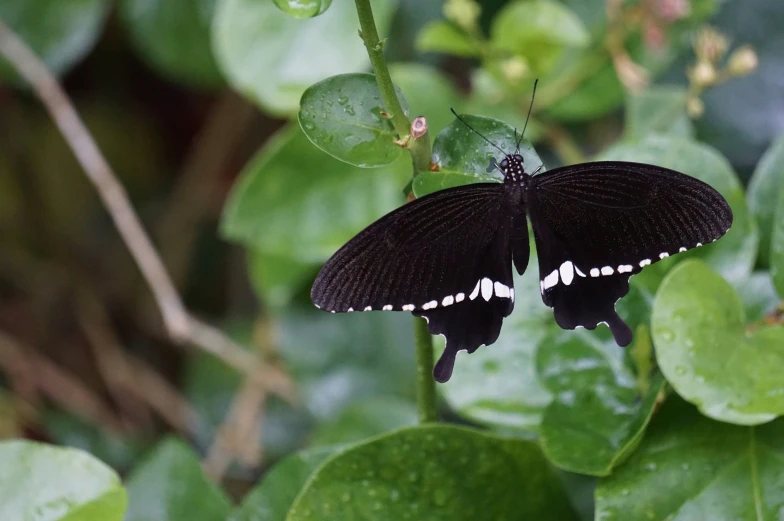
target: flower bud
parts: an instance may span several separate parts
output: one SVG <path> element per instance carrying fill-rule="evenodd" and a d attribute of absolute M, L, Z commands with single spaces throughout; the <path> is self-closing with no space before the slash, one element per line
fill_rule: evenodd
<path fill-rule="evenodd" d="M 727 50 L 728 44 L 727 38 L 721 33 L 713 27 L 707 26 L 699 32 L 694 43 L 694 49 L 700 61 L 705 61 L 711 63 L 715 63 L 723 57 Z"/>
<path fill-rule="evenodd" d="M 701 87 L 709 86 L 715 83 L 717 78 L 717 73 L 713 64 L 705 61 L 700 61 L 691 69 L 690 74 L 692 82 Z"/>
<path fill-rule="evenodd" d="M 743 76 L 748 74 L 757 68 L 759 60 L 755 50 L 749 45 L 744 45 L 733 52 L 728 59 L 727 70 L 732 76 Z"/>

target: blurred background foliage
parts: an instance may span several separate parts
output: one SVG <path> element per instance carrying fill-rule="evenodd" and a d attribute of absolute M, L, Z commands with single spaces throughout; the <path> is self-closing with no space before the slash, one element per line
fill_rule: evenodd
<path fill-rule="evenodd" d="M 360 479 L 346 469 L 376 457 L 390 468 L 381 485 L 345 499 L 374 510 L 376 494 L 413 501 L 388 483 L 416 482 L 419 462 L 449 460 L 449 450 L 487 456 L 462 462 L 486 472 L 432 491 L 432 503 L 411 519 L 439 513 L 449 519 L 498 519 L 514 510 L 527 519 L 663 519 L 689 501 L 677 519 L 778 519 L 782 496 L 782 422 L 747 428 L 784 414 L 780 391 L 781 348 L 762 356 L 765 346 L 784 345 L 776 313 L 784 285 L 784 4 L 776 0 L 444 0 L 371 1 L 391 73 L 411 116 L 426 115 L 440 171 L 419 176 L 411 187 L 417 196 L 485 174 L 482 154 L 460 156 L 477 145 L 460 134 L 448 109 L 502 120 L 486 127 L 504 140 L 524 123 L 534 77 L 541 81 L 527 136 L 548 168 L 595 158 L 647 161 L 680 170 L 713 184 L 732 204 L 736 223 L 718 244 L 656 264 L 640 275 L 621 305 L 640 339 L 625 353 L 599 333 L 561 333 L 538 297 L 536 262 L 516 282 L 518 300 L 497 344 L 458 360 L 453 379 L 439 388 L 444 418 L 488 428 L 492 435 L 443 424 L 407 441 L 384 439 L 352 449 L 347 444 L 416 423 L 412 321 L 408 314 L 377 313 L 336 316 L 319 313 L 309 302 L 309 287 L 321 263 L 361 228 L 404 202 L 412 165 L 384 125 L 362 137 L 365 120 L 325 129 L 317 119 L 332 110 L 353 116 L 353 104 L 373 88 L 372 77 L 356 74 L 342 96 L 322 80 L 341 74 L 371 72 L 353 1 L 340 0 L 2 0 L 0 18 L 29 44 L 58 75 L 126 189 L 188 305 L 289 376 L 299 390 L 296 401 L 265 394 L 223 362 L 202 352 L 178 350 L 168 341 L 148 290 L 73 155 L 24 82 L 0 58 L 0 436 L 86 449 L 123 476 L 130 520 L 296 520 L 328 518 L 325 505 L 340 500 L 330 485 Z M 12 482 L 39 478 L 48 494 L 25 497 L 51 519 L 122 519 L 126 498 L 117 474 L 80 453 L 16 441 L 0 447 L 0 518 L 10 519 L 24 511 Z M 708 362 L 740 351 L 762 383 L 743 381 L 722 362 L 705 383 L 683 355 L 690 333 L 716 323 L 723 338 L 703 342 Z M 752 517 L 755 496 L 745 493 L 706 516 L 711 496 L 748 486 L 766 490 L 760 517 Z M 519 467 L 540 479 L 541 504 L 519 504 Z M 687 321 L 681 336 L 668 333 L 685 301 L 706 313 Z M 397 444 L 412 443 L 422 455 L 403 466 Z M 668 384 L 712 421 L 673 394 L 654 416 Z M 295 497 L 315 468 L 321 469 L 291 510 Z M 740 466 L 757 461 L 759 474 L 744 474 Z M 481 493 L 490 481 L 502 487 L 486 498 Z M 62 459 L 81 474 L 54 470 Z M 344 465 L 319 466 L 337 453 Z M 672 455 L 657 450 L 668 445 L 683 448 Z M 388 509 L 385 520 L 405 517 Z M 696 294 L 676 291 L 693 284 Z M 500 471 L 508 460 L 521 466 Z M 432 481 L 441 475 L 422 467 Z"/>

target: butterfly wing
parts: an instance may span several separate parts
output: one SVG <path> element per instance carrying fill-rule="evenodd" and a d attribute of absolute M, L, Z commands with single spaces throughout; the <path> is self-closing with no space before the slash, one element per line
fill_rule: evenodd
<path fill-rule="evenodd" d="M 323 310 L 334 312 L 381 310 L 409 311 L 428 320 L 429 332 L 446 336 L 447 347 L 433 372 L 437 380 L 446 381 L 451 374 L 456 352 L 462 349 L 472 352 L 483 344 L 491 344 L 497 339 L 503 318 L 511 313 L 513 305 L 511 231 L 512 221 L 504 207 L 504 184 L 482 183 L 442 190 L 415 200 L 379 219 L 348 242 L 325 264 L 314 282 L 311 294 L 313 302 Z"/>
<path fill-rule="evenodd" d="M 595 162 L 555 169 L 534 178 L 534 186 L 528 202 L 537 247 L 540 270 L 540 286 L 544 303 L 553 308 L 556 320 L 562 328 L 571 329 L 580 326 L 592 329 L 603 322 L 609 326 L 617 343 L 623 346 L 631 342 L 632 332 L 615 311 L 615 303 L 629 291 L 629 277 L 640 272 L 643 267 L 675 254 L 715 241 L 727 232 L 732 223 L 732 212 L 725 199 L 714 189 L 701 181 L 675 171 L 651 165 L 625 162 Z"/>

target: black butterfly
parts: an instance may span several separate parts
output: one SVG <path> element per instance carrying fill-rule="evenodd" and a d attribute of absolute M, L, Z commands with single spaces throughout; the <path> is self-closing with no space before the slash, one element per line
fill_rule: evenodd
<path fill-rule="evenodd" d="M 431 334 L 444 334 L 447 346 L 432 372 L 439 383 L 449 380 L 458 350 L 471 352 L 498 339 L 503 319 L 512 312 L 514 301 L 512 262 L 521 276 L 527 268 L 530 250 L 526 214 L 531 221 L 539 263 L 541 296 L 546 305 L 553 308 L 556 322 L 564 329 L 594 328 L 601 323 L 608 325 L 618 346 L 626 346 L 632 341 L 632 331 L 615 311 L 615 303 L 629 291 L 629 278 L 644 267 L 667 257 L 715 241 L 729 230 L 733 217 L 727 201 L 709 185 L 684 174 L 654 165 L 626 162 L 592 162 L 558 168 L 536 176 L 525 172 L 518 141 L 517 153 L 506 156 L 496 165 L 504 175 L 503 183 L 478 183 L 447 189 L 421 197 L 380 218 L 344 245 L 323 267 L 313 285 L 311 297 L 317 307 L 332 312 L 383 310 L 406 311 L 427 319 Z"/>

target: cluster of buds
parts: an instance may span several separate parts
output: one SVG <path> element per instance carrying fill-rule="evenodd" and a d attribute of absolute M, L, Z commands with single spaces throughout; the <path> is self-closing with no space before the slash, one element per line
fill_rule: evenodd
<path fill-rule="evenodd" d="M 479 18 L 481 14 L 481 7 L 475 0 L 446 0 L 443 6 L 443 12 L 446 19 L 452 22 L 464 30 L 469 33 L 473 33 L 477 31 L 479 26 Z"/>
<path fill-rule="evenodd" d="M 687 99 L 687 113 L 694 118 L 701 116 L 704 110 L 704 105 L 700 97 L 706 89 L 724 83 L 732 78 L 744 76 L 755 70 L 758 65 L 758 58 L 756 53 L 750 45 L 742 45 L 730 54 L 722 68 L 719 63 L 724 59 L 729 47 L 729 42 L 725 36 L 712 27 L 706 27 L 700 31 L 694 41 L 693 46 L 697 59 L 696 63 L 688 68 L 687 75 L 689 82 L 689 95 Z"/>

